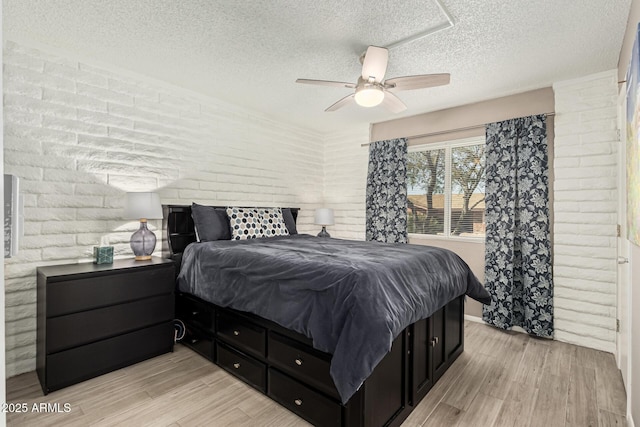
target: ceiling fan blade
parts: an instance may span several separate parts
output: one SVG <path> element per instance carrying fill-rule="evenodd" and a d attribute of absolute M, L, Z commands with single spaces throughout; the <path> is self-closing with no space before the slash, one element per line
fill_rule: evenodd
<path fill-rule="evenodd" d="M 418 89 L 432 87 L 449 84 L 450 80 L 450 74 L 446 73 L 441 74 L 434 74 L 410 76 L 399 77 L 386 80 L 384 84 L 385 88 L 392 91 L 396 91 Z"/>
<path fill-rule="evenodd" d="M 407 109 L 406 105 L 395 95 L 385 90 L 385 95 L 381 105 L 386 108 L 390 111 L 394 113 L 398 113 L 403 111 Z"/>
<path fill-rule="evenodd" d="M 354 98 L 355 94 L 350 94 L 341 99 L 326 109 L 325 112 L 331 112 L 343 107 L 344 106 L 354 101 Z"/>
<path fill-rule="evenodd" d="M 355 84 L 346 82 L 328 81 L 324 80 L 302 79 L 297 79 L 295 83 L 299 83 L 325 86 L 336 87 L 355 88 L 356 86 Z"/>
<path fill-rule="evenodd" d="M 369 46 L 364 57 L 362 71 L 362 78 L 366 81 L 372 76 L 376 82 L 382 82 L 387 69 L 388 59 L 388 49 L 375 46 Z"/>

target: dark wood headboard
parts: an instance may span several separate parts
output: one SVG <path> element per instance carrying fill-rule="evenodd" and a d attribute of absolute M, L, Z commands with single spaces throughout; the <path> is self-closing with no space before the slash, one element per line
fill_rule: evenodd
<path fill-rule="evenodd" d="M 163 205 L 163 229 L 166 234 L 166 242 L 167 246 L 163 249 L 163 256 L 174 259 L 181 257 L 183 251 L 189 244 L 196 241 L 195 229 L 191 213 L 191 205 Z M 297 221 L 299 208 L 288 208 L 291 210 L 294 220 Z M 226 209 L 227 206 L 214 206 L 215 208 Z"/>

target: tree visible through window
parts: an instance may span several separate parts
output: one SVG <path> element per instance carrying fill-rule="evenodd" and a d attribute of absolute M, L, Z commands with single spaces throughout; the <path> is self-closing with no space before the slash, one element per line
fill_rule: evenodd
<path fill-rule="evenodd" d="M 463 142 L 457 141 L 438 147 L 428 146 L 413 150 L 408 153 L 407 171 L 408 183 L 408 199 L 407 222 L 409 233 L 447 236 L 484 237 L 485 232 L 484 209 L 485 175 L 484 139 L 475 138 Z"/>

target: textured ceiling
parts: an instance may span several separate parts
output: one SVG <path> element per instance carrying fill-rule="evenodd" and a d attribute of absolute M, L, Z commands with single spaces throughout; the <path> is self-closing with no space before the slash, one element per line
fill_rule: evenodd
<path fill-rule="evenodd" d="M 411 35 L 446 23 L 446 18 L 433 1 L 296 0 L 244 1 L 225 0 L 3 0 L 4 39 L 44 44 L 178 85 L 199 93 L 216 97 L 319 131 L 332 131 L 352 125 L 382 121 L 548 86 L 554 82 L 616 68 L 631 0 L 586 0 L 578 1 L 538 0 L 441 0 L 455 21 L 455 26 L 391 50 L 387 78 L 406 75 L 451 72 L 451 85 L 398 93 L 409 109 L 397 116 L 380 107 L 364 108 L 353 105 L 332 113 L 324 113 L 325 108 L 349 93 L 348 89 L 309 86 L 294 83 L 297 77 L 355 82 L 361 67 L 357 57 L 370 45 L 386 46 Z"/>

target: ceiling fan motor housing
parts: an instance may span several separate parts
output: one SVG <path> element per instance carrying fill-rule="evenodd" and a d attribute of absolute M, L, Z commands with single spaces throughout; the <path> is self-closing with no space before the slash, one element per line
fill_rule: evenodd
<path fill-rule="evenodd" d="M 382 86 L 374 81 L 366 81 L 360 77 L 355 92 L 355 100 L 358 105 L 365 107 L 373 107 L 378 105 L 384 100 L 384 92 Z"/>

